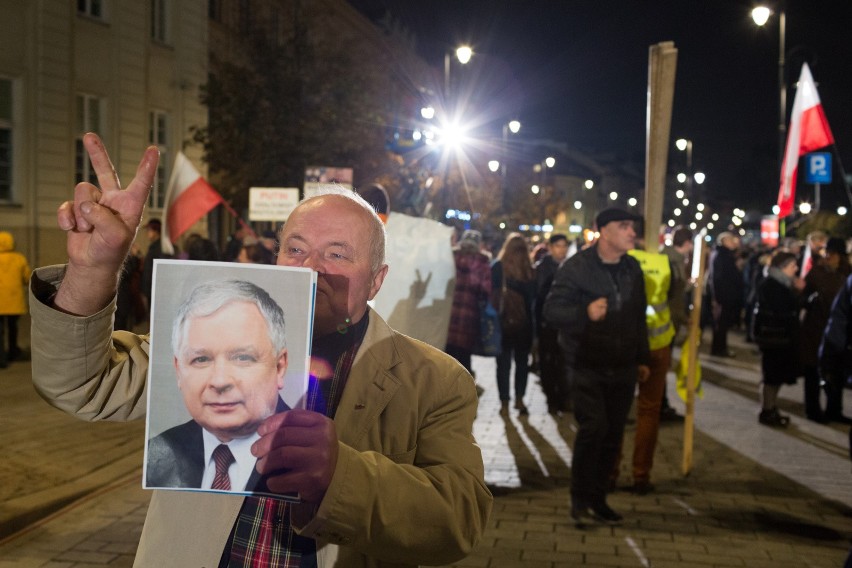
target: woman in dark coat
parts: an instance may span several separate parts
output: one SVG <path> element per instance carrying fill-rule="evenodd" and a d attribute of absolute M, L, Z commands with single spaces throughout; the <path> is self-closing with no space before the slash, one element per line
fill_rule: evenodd
<path fill-rule="evenodd" d="M 800 307 L 799 291 L 804 287 L 804 282 L 796 276 L 798 269 L 796 257 L 793 253 L 781 250 L 776 252 L 771 259 L 767 276 L 761 283 L 758 289 L 758 300 L 754 320 L 754 337 L 762 352 L 762 370 L 763 376 L 761 394 L 762 409 L 759 415 L 759 422 L 764 425 L 785 427 L 789 422 L 789 417 L 780 414 L 777 408 L 778 393 L 783 384 L 794 384 L 800 373 L 799 346 L 799 336 L 800 332 L 798 315 Z"/>
<path fill-rule="evenodd" d="M 839 238 L 830 238 L 824 250 L 825 258 L 816 259 L 813 267 L 805 277 L 805 288 L 803 294 L 806 310 L 802 325 L 801 343 L 800 347 L 802 368 L 804 376 L 804 400 L 806 417 L 810 420 L 818 422 L 826 422 L 834 417 L 826 415 L 832 411 L 834 392 L 826 382 L 826 395 L 829 402 L 824 413 L 820 402 L 821 384 L 825 378 L 820 376 L 818 368 L 818 351 L 835 296 L 842 288 L 852 269 L 847 258 L 845 241 Z"/>
<path fill-rule="evenodd" d="M 498 390 L 501 402 L 501 413 L 505 415 L 508 411 L 510 396 L 510 376 L 512 360 L 515 364 L 515 409 L 522 415 L 528 415 L 528 410 L 523 400 L 526 390 L 529 367 L 529 357 L 534 335 L 533 320 L 533 307 L 535 295 L 535 280 L 526 242 L 520 233 L 511 233 L 507 238 L 492 267 L 492 303 L 501 308 L 502 352 L 497 358 L 496 370 Z"/>

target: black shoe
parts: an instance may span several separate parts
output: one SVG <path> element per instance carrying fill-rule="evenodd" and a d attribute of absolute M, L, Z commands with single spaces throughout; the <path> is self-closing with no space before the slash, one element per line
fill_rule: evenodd
<path fill-rule="evenodd" d="M 736 352 L 729 350 L 725 351 L 717 351 L 711 352 L 712 357 L 713 356 L 725 358 L 735 358 L 736 356 Z"/>
<path fill-rule="evenodd" d="M 570 515 L 574 522 L 576 527 L 580 528 L 598 523 L 598 518 L 594 511 L 588 506 L 581 504 L 572 503 Z"/>
<path fill-rule="evenodd" d="M 663 422 L 684 422 L 684 417 L 678 413 L 674 408 L 670 407 L 665 407 L 661 409 L 660 416 L 660 420 Z"/>
<path fill-rule="evenodd" d="M 769 410 L 762 410 L 759 415 L 759 423 L 765 425 L 773 427 L 787 427 L 789 423 L 789 417 L 780 414 L 777 409 L 774 408 Z"/>
<path fill-rule="evenodd" d="M 597 519 L 599 521 L 604 523 L 613 525 L 621 523 L 623 521 L 623 517 L 604 503 L 599 504 L 599 505 L 591 507 L 592 512 Z"/>
<path fill-rule="evenodd" d="M 637 495 L 643 496 L 655 490 L 655 486 L 648 481 L 636 481 L 631 488 L 631 492 Z"/>
<path fill-rule="evenodd" d="M 825 415 L 825 422 L 834 422 L 842 424 L 848 425 L 852 424 L 852 418 L 840 414 L 838 415 Z"/>

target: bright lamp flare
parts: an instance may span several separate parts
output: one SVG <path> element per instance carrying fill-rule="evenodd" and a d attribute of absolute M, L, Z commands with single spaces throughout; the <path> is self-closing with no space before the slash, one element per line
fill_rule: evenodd
<path fill-rule="evenodd" d="M 469 62 L 472 57 L 473 53 L 472 48 L 468 46 L 461 46 L 456 49 L 456 57 L 460 63 L 465 64 Z"/>
<path fill-rule="evenodd" d="M 678 150 L 683 151 L 687 148 L 689 142 L 685 139 L 678 139 L 675 143 L 676 146 Z"/>
<path fill-rule="evenodd" d="M 521 123 L 517 120 L 513 120 L 508 123 L 509 130 L 513 133 L 518 133 L 521 127 Z"/>
<path fill-rule="evenodd" d="M 771 14 L 771 10 L 765 6 L 759 6 L 754 8 L 751 12 L 752 18 L 756 25 L 761 26 L 766 24 Z"/>
<path fill-rule="evenodd" d="M 488 167 L 489 169 L 492 173 L 497 171 L 498 170 L 500 166 L 500 162 L 496 160 L 490 160 L 488 163 Z"/>

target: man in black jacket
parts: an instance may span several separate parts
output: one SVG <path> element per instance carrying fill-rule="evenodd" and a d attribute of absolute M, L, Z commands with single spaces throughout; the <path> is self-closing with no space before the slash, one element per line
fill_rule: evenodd
<path fill-rule="evenodd" d="M 542 387 L 547 399 L 549 413 L 557 415 L 570 410 L 570 398 L 568 370 L 565 365 L 564 357 L 558 343 L 558 331 L 555 327 L 548 325 L 542 316 L 543 305 L 550 290 L 557 270 L 568 255 L 569 245 L 566 235 L 557 232 L 549 238 L 547 246 L 548 254 L 544 256 L 535 264 L 536 286 L 536 299 L 535 310 L 540 366 L 540 375 Z"/>
<path fill-rule="evenodd" d="M 728 348 L 727 337 L 728 330 L 739 323 L 744 301 L 744 282 L 736 261 L 736 253 L 740 245 L 740 238 L 731 232 L 722 232 L 717 237 L 717 245 L 710 258 L 710 267 L 707 279 L 710 287 L 710 295 L 712 303 L 713 325 L 713 333 L 711 349 L 711 355 L 722 357 L 734 357 L 735 353 Z"/>
<path fill-rule="evenodd" d="M 566 260 L 558 270 L 544 308 L 544 319 L 559 330 L 559 340 L 573 373 L 572 380 L 573 405 L 578 427 L 573 450 L 571 492 L 571 516 L 580 527 L 589 521 L 619 523 L 623 518 L 606 504 L 606 495 L 610 474 L 616 462 L 627 417 L 633 398 L 637 379 L 645 380 L 649 373 L 649 348 L 645 312 L 647 307 L 643 274 L 638 262 L 626 254 L 635 244 L 634 222 L 639 218 L 626 211 L 610 208 L 599 212 L 596 222 L 600 236 L 596 244 Z"/>

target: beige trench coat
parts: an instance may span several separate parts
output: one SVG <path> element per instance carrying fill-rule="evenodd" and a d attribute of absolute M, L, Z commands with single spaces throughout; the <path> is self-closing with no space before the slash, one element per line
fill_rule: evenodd
<path fill-rule="evenodd" d="M 317 540 L 319 566 L 394 567 L 451 563 L 467 555 L 481 538 L 493 501 L 485 485 L 482 455 L 471 433 L 478 402 L 472 377 L 455 361 L 434 348 L 393 331 L 375 312 L 370 311 L 368 329 L 351 371 L 334 420 L 339 439 L 339 459 L 327 494 L 319 507 L 294 506 L 292 521 L 300 534 Z M 36 389 L 50 404 L 82 419 L 123 421 L 143 418 L 146 410 L 147 337 L 121 331 L 111 333 L 114 303 L 97 314 L 83 318 L 66 315 L 44 304 L 64 275 L 64 266 L 37 269 L 31 282 L 33 376 Z M 242 497 L 154 490 L 134 566 L 216 567 L 241 504 Z"/>

